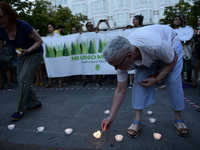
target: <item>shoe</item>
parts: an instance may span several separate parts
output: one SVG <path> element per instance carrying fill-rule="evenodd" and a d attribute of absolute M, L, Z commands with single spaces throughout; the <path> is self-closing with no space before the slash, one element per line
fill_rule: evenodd
<path fill-rule="evenodd" d="M 199 105 L 196 109 L 196 111 L 200 111 L 200 107 Z"/>
<path fill-rule="evenodd" d="M 21 115 L 20 112 L 15 112 L 11 117 L 10 119 L 14 121 L 18 121 L 18 120 L 22 119 L 23 115 L 24 117 L 24 113 L 23 111 Z"/>
<path fill-rule="evenodd" d="M 109 85 L 113 83 L 114 82 L 110 81 L 107 83 Z"/>
<path fill-rule="evenodd" d="M 38 105 L 34 107 L 28 108 L 25 109 L 25 112 L 29 112 L 35 110 L 42 108 L 42 103 L 39 103 Z"/>
<path fill-rule="evenodd" d="M 194 82 L 190 85 L 194 88 L 198 87 L 197 86 L 197 82 Z"/>
<path fill-rule="evenodd" d="M 86 81 L 83 86 L 84 87 L 88 87 L 90 85 L 88 81 Z"/>
<path fill-rule="evenodd" d="M 97 87 L 102 87 L 102 85 L 100 81 L 99 81 L 96 83 Z"/>
<path fill-rule="evenodd" d="M 166 89 L 166 85 L 163 85 L 157 88 L 160 90 L 162 90 Z"/>
<path fill-rule="evenodd" d="M 133 88 L 133 84 L 131 82 L 128 86 L 128 89 L 132 89 Z"/>
<path fill-rule="evenodd" d="M 61 83 L 58 87 L 58 88 L 62 88 L 63 87 Z"/>
<path fill-rule="evenodd" d="M 182 84 L 182 87 L 185 88 L 189 88 L 191 87 L 185 84 Z"/>
<path fill-rule="evenodd" d="M 5 88 L 4 87 L 4 86 L 0 86 L 0 90 Z"/>
<path fill-rule="evenodd" d="M 184 120 L 180 119 L 175 119 L 174 122 L 174 124 L 176 128 L 176 133 L 180 136 L 188 136 L 189 130 L 185 125 L 184 122 Z M 181 123 L 183 128 L 178 129 L 177 126 L 176 122 L 177 124 L 177 122 Z M 183 131 L 186 131 L 186 133 L 181 132 Z"/>
<path fill-rule="evenodd" d="M 49 88 L 53 86 L 49 84 L 48 83 L 45 87 L 45 88 Z"/>
<path fill-rule="evenodd" d="M 39 86 L 40 82 L 38 80 L 34 86 Z"/>
<path fill-rule="evenodd" d="M 127 133 L 128 137 L 133 138 L 134 138 L 138 137 L 139 133 L 139 131 L 141 128 L 141 122 L 139 121 L 133 121 L 131 126 L 127 129 Z M 138 124 L 139 126 L 138 130 L 134 130 L 133 128 L 135 124 Z M 131 131 L 133 134 L 128 133 L 128 131 Z"/>
<path fill-rule="evenodd" d="M 39 87 L 44 86 L 44 82 L 42 81 L 41 81 L 38 86 L 41 86 Z"/>
<path fill-rule="evenodd" d="M 8 89 L 12 89 L 12 86 L 10 85 L 8 85 Z"/>

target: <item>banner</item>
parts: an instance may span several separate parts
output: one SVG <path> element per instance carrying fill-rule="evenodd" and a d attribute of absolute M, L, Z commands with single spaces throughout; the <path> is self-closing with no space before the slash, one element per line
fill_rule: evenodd
<path fill-rule="evenodd" d="M 48 77 L 62 77 L 76 75 L 99 75 L 112 74 L 116 74 L 116 71 L 113 66 L 109 65 L 105 60 L 103 56 L 103 51 L 106 45 L 110 39 L 116 36 L 121 36 L 126 37 L 132 32 L 138 28 L 132 28 L 134 29 L 119 30 L 115 30 L 96 33 L 94 32 L 88 32 L 80 34 L 78 33 L 64 36 L 56 37 L 42 37 L 43 41 L 44 55 L 44 59 Z M 175 29 L 179 36 L 180 40 L 186 41 L 190 39 L 193 35 L 193 31 L 191 27 L 184 27 L 186 28 Z M 134 74 L 134 70 L 129 72 L 129 74 Z"/>
<path fill-rule="evenodd" d="M 124 30 L 120 29 L 121 30 L 115 30 L 96 33 L 94 32 L 88 32 L 80 34 L 78 33 L 64 36 L 56 37 L 42 37 L 43 41 L 44 55 L 44 60 L 48 76 L 49 77 L 62 77 L 76 75 L 97 75 L 112 74 L 116 74 L 116 71 L 113 66 L 109 65 L 105 60 L 103 56 L 103 51 L 106 45 L 110 39 L 116 36 L 121 36 L 126 37 L 136 29 L 128 29 Z"/>

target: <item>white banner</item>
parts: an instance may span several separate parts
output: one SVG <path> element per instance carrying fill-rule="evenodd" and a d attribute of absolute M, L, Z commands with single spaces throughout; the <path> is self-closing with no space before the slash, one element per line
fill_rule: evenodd
<path fill-rule="evenodd" d="M 116 71 L 113 66 L 109 65 L 105 60 L 102 53 L 105 47 L 109 40 L 115 36 L 120 36 L 127 37 L 131 32 L 136 29 L 128 29 L 124 31 L 120 29 L 121 30 L 116 30 L 96 33 L 94 32 L 88 32 L 80 34 L 79 33 L 58 37 L 42 37 L 43 41 L 44 55 L 44 59 L 47 72 L 49 77 L 62 77 L 74 75 L 85 75 L 116 74 Z"/>
<path fill-rule="evenodd" d="M 121 36 L 126 37 L 132 32 L 138 28 L 132 28 L 134 29 L 119 30 L 115 30 L 97 33 L 93 32 L 88 32 L 80 34 L 79 33 L 58 37 L 42 37 L 43 41 L 44 53 L 44 59 L 47 72 L 49 77 L 62 77 L 76 75 L 95 75 L 116 74 L 116 71 L 113 66 L 109 65 L 105 60 L 102 53 L 105 47 L 109 40 L 115 36 Z M 182 28 L 174 30 L 178 33 L 180 40 L 186 40 L 191 39 L 192 35 L 192 31 L 190 27 Z M 129 74 L 134 74 L 134 70 L 129 72 Z"/>

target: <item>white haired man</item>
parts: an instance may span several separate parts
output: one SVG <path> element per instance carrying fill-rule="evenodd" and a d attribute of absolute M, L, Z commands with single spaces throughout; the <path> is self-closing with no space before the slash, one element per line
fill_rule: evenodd
<path fill-rule="evenodd" d="M 176 129 L 177 134 L 180 136 L 187 136 L 189 131 L 185 125 L 181 113 L 185 106 L 184 103 L 184 95 L 182 87 L 181 71 L 182 69 L 182 47 L 178 37 L 176 33 L 173 29 L 168 26 L 162 25 L 151 25 L 138 29 L 134 31 L 126 38 L 119 36 L 115 37 L 107 44 L 103 54 L 105 59 L 110 65 L 114 66 L 117 71 L 117 75 L 118 81 L 116 89 L 113 97 L 113 101 L 111 109 L 109 116 L 102 121 L 101 126 L 104 131 L 108 129 L 114 120 L 121 105 L 123 101 L 127 88 L 127 83 L 128 75 L 127 70 L 135 69 L 135 75 L 134 86 L 132 90 L 132 106 L 134 110 L 134 119 L 131 125 L 127 130 L 127 135 L 132 138 L 139 136 L 139 131 L 141 127 L 141 120 L 142 110 L 155 102 L 154 85 L 160 81 L 164 79 L 165 83 L 167 87 L 169 98 L 171 103 L 175 118 L 174 122 Z M 155 77 L 149 77 L 154 73 L 156 66 L 159 61 L 162 61 L 164 64 L 159 74 Z"/>

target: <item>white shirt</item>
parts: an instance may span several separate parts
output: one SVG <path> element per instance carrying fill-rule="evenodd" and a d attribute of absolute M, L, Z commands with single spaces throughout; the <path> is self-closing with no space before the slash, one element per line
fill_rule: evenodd
<path fill-rule="evenodd" d="M 136 65 L 140 67 L 141 66 L 149 67 L 159 61 L 162 61 L 166 63 L 170 63 L 173 61 L 174 57 L 174 52 L 173 47 L 177 44 L 179 40 L 177 36 L 176 37 L 177 34 L 172 28 L 166 25 L 151 25 L 149 26 L 143 27 L 132 32 L 127 38 L 130 42 L 133 45 L 137 47 L 140 51 L 142 56 L 142 60 L 137 60 L 133 61 L 133 62 L 129 68 L 130 69 L 135 69 L 136 67 L 135 68 Z M 122 70 L 118 69 L 117 72 L 118 81 L 121 82 L 125 81 L 128 76 L 127 70 Z"/>

